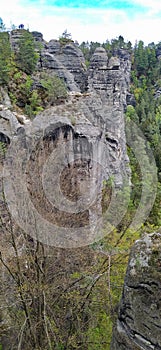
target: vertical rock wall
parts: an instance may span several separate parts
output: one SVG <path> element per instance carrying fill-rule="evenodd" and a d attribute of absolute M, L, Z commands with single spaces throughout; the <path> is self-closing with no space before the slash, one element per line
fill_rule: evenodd
<path fill-rule="evenodd" d="M 161 233 L 153 233 L 155 234 L 146 235 L 141 239 L 137 241 L 132 249 L 125 279 L 123 293 L 120 305 L 118 320 L 113 332 L 113 337 L 110 350 L 161 350 L 161 247 L 160 243 L 161 237 Z"/>
<path fill-rule="evenodd" d="M 94 223 L 97 216 L 96 210 L 101 214 L 101 193 L 103 180 L 108 180 L 111 176 L 116 188 L 122 188 L 124 180 L 128 181 L 130 177 L 130 172 L 126 148 L 126 143 L 124 119 L 124 113 L 130 78 L 130 70 L 131 66 L 128 52 L 125 49 L 117 53 L 117 56 L 109 58 L 105 50 L 101 47 L 97 48 L 91 60 L 88 71 L 85 65 L 85 61 L 82 53 L 78 47 L 72 43 L 61 45 L 59 41 L 52 40 L 48 43 L 44 43 L 41 33 L 34 32 L 33 34 L 36 41 L 40 42 L 42 46 L 38 67 L 39 71 L 47 71 L 50 75 L 55 74 L 64 79 L 69 91 L 69 95 L 67 101 L 62 105 L 53 107 L 46 110 L 36 118 L 37 122 L 37 129 L 41 129 L 47 118 L 49 122 L 48 129 L 49 134 L 51 134 L 53 120 L 57 121 L 67 117 L 68 121 L 65 126 L 69 125 L 71 143 L 73 144 L 72 149 L 74 161 L 76 154 L 82 155 L 83 162 L 80 167 L 88 172 L 88 176 L 92 186 L 97 188 L 98 199 L 92 210 L 88 214 Z M 13 135 L 26 129 L 25 125 L 16 124 L 16 117 L 10 111 L 6 111 L 2 108 L 0 115 L 1 129 L 5 122 L 6 115 L 10 114 L 8 121 L 10 125 L 6 135 Z M 61 132 L 55 135 L 55 130 L 50 137 L 56 139 L 56 148 L 61 144 L 63 128 Z M 12 45 L 15 50 L 18 41 L 19 33 L 13 31 L 11 37 Z M 96 178 L 98 185 L 94 185 L 92 178 Z M 79 153 L 75 148 L 76 143 L 79 149 Z M 79 174 L 76 182 L 80 182 Z M 33 130 L 31 123 L 30 128 L 32 134 Z"/>

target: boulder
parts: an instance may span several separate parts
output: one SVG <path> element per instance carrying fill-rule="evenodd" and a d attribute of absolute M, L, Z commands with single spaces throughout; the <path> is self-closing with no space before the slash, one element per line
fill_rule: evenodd
<path fill-rule="evenodd" d="M 97 47 L 91 59 L 90 64 L 90 69 L 107 69 L 107 65 L 108 59 L 106 51 L 103 47 Z"/>
<path fill-rule="evenodd" d="M 42 42 L 43 42 L 43 36 L 41 32 L 34 31 L 30 33 L 33 35 L 33 36 L 35 40 L 35 41 Z"/>

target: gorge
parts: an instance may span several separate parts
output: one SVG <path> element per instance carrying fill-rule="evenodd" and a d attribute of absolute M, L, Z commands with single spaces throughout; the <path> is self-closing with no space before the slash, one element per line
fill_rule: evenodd
<path fill-rule="evenodd" d="M 45 42 L 41 33 L 32 32 L 38 55 L 36 70 L 32 74 L 32 81 L 29 87 L 30 102 L 34 91 L 45 101 L 42 109 L 34 117 L 24 113 L 25 105 L 23 97 L 26 93 L 29 81 L 25 74 L 16 71 L 8 86 L 0 86 L 0 168 L 3 175 L 0 179 L 0 200 L 2 228 L 1 258 L 2 270 L 1 303 L 4 307 L 0 313 L 2 349 L 8 350 L 13 349 L 87 349 L 114 350 L 161 349 L 160 322 L 160 233 L 147 234 L 135 242 L 130 255 L 121 302 L 118 310 L 118 300 L 121 294 L 122 284 L 119 279 L 123 278 L 128 260 L 129 249 L 133 242 L 132 232 L 116 231 L 117 224 L 121 227 L 125 215 L 123 202 L 125 197 L 125 208 L 127 210 L 132 177 L 129 160 L 125 130 L 125 114 L 128 106 L 135 106 L 136 102 L 130 89 L 131 77 L 131 54 L 127 48 L 119 48 L 113 51 L 113 55 L 100 46 L 96 48 L 87 67 L 83 53 L 77 45 L 71 41 L 63 43 L 59 40 Z M 57 76 L 64 82 L 67 92 L 54 100 L 46 98 L 47 85 L 43 86 L 42 72 L 51 77 Z M 15 30 L 10 33 L 10 43 L 13 51 L 17 52 L 24 30 Z M 18 96 L 18 84 L 24 84 Z M 116 196 L 125 187 L 124 196 Z M 113 323 L 115 324 L 111 344 L 110 343 Z M 111 202 L 110 215 L 105 217 Z M 16 95 L 16 103 L 12 102 Z M 40 101 L 37 107 L 42 107 Z M 124 220 L 130 220 L 127 215 Z"/>

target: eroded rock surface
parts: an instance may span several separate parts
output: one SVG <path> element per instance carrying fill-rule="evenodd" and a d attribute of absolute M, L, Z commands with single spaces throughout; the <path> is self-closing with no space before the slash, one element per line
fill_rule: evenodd
<path fill-rule="evenodd" d="M 92 193 L 93 189 L 96 188 L 97 196 L 97 200 L 94 204 L 92 211 L 88 210 L 85 217 L 80 220 L 85 220 L 87 224 L 97 222 L 97 214 L 101 216 L 101 193 L 103 180 L 113 179 L 116 188 L 121 188 L 124 182 L 129 180 L 130 176 L 129 163 L 126 150 L 126 143 L 124 119 L 124 112 L 126 105 L 126 100 L 130 79 L 130 70 L 131 66 L 129 54 L 127 52 L 117 57 L 108 58 L 106 51 L 101 47 L 97 48 L 93 56 L 88 71 L 85 65 L 83 54 L 74 43 L 70 43 L 63 45 L 58 41 L 52 39 L 49 43 L 45 43 L 40 33 L 35 32 L 33 34 L 36 41 L 40 41 L 43 47 L 38 66 L 39 71 L 46 70 L 51 74 L 56 74 L 65 80 L 69 92 L 67 100 L 62 104 L 45 110 L 34 121 L 29 123 L 25 119 L 11 111 L 9 106 L 5 104 L 4 98 L 1 98 L 2 107 L 0 113 L 0 132 L 11 140 L 16 140 L 22 137 L 22 147 L 25 142 L 24 140 L 25 136 L 37 139 L 46 128 L 46 123 L 48 119 L 48 129 L 50 145 L 45 144 L 46 160 L 52 150 L 54 141 L 54 147 L 58 149 L 64 139 L 67 139 L 66 157 L 68 160 L 68 169 L 66 177 L 70 179 L 70 174 L 69 167 L 76 180 L 76 184 L 81 182 L 84 174 L 86 185 L 85 191 Z M 71 162 L 76 160 L 77 155 L 82 159 L 81 165 L 70 168 Z M 75 192 L 76 188 L 71 189 L 69 185 L 68 192 Z M 55 123 L 61 124 L 56 128 L 60 131 L 55 132 Z M 39 174 L 35 172 L 35 184 L 38 177 L 39 179 Z M 14 33 L 12 33 L 12 43 L 14 43 Z M 18 39 L 16 30 L 15 43 Z M 80 168 L 76 175 L 75 168 Z M 61 125 L 64 119 L 65 126 Z M 36 195 L 41 192 L 39 188 Z M 66 224 L 70 221 L 68 217 Z M 38 127 L 35 129 L 35 122 Z"/>
<path fill-rule="evenodd" d="M 153 234 L 146 235 L 141 239 L 137 241 L 132 249 L 129 261 L 125 280 L 123 293 L 117 323 L 113 333 L 113 337 L 111 345 L 111 350 L 161 350 L 161 233 L 153 233 Z"/>
<path fill-rule="evenodd" d="M 69 90 L 80 91 L 85 91 L 87 88 L 87 69 L 85 65 L 85 60 L 83 55 L 80 49 L 73 44 L 70 43 L 63 46 L 58 42 L 52 40 L 45 46 L 41 53 L 41 59 L 39 63 L 39 67 L 45 69 L 50 70 L 51 74 L 53 73 L 57 74 L 61 78 L 63 78 L 67 85 Z"/>
<path fill-rule="evenodd" d="M 102 137 L 109 151 L 108 161 L 105 162 L 106 171 L 108 175 L 107 178 L 112 175 L 117 187 L 122 186 L 124 174 L 130 175 L 126 147 L 124 119 L 124 111 L 126 107 L 126 103 L 130 79 L 130 71 L 131 67 L 130 58 L 128 51 L 124 50 L 117 52 L 117 56 L 109 58 L 104 48 L 98 47 L 93 55 L 88 71 L 85 65 L 84 57 L 80 49 L 72 42 L 65 45 L 56 40 L 51 40 L 48 44 L 44 41 L 41 33 L 37 32 L 32 32 L 35 40 L 41 42 L 43 48 L 41 52 L 39 63 L 39 69 L 48 70 L 51 74 L 55 74 L 64 79 L 71 94 L 64 108 L 67 108 L 70 112 L 72 119 L 75 119 L 75 115 L 79 114 L 80 121 L 83 115 L 90 124 L 99 128 L 102 133 Z M 20 126 L 18 123 L 24 124 L 20 119 L 8 110 L 6 111 L 1 111 L 1 129 L 6 130 L 6 136 L 13 135 Z M 14 48 L 17 44 L 20 36 L 24 32 L 16 30 L 11 33 L 11 41 Z M 10 108 L 9 104 L 3 101 L 5 99 L 1 97 L 1 103 L 8 109 Z M 10 125 L 6 126 L 10 119 Z M 88 126 L 88 131 L 91 129 Z"/>

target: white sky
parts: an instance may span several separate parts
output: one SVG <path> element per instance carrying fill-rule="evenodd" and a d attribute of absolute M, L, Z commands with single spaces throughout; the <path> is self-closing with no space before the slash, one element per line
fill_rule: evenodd
<path fill-rule="evenodd" d="M 106 6 L 102 7 L 101 1 L 99 6 L 96 7 L 94 1 L 90 1 L 90 8 L 81 6 L 81 1 L 80 4 L 80 8 L 73 7 L 67 8 L 60 4 L 59 7 L 54 5 L 55 1 L 38 0 L 0 0 L 0 16 L 5 24 L 9 27 L 11 22 L 18 26 L 22 22 L 26 27 L 29 26 L 30 31 L 36 30 L 42 32 L 44 39 L 48 41 L 51 39 L 57 39 L 62 33 L 66 29 L 72 34 L 72 38 L 80 43 L 83 41 L 97 41 L 102 42 L 122 35 L 126 40 L 130 40 L 134 44 L 136 40 L 143 40 L 147 44 L 153 41 L 157 44 L 161 39 L 161 0 L 133 0 L 130 2 L 134 7 L 130 9 L 127 5 L 128 0 L 125 0 L 125 5 L 123 4 L 123 0 L 117 1 L 103 1 Z M 73 0 L 74 6 L 77 1 Z"/>

